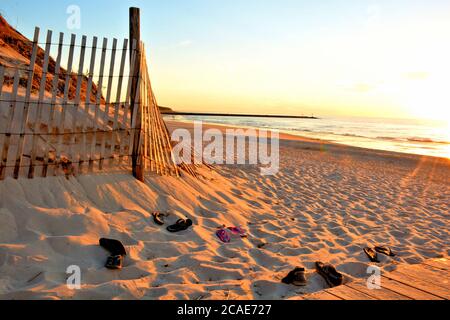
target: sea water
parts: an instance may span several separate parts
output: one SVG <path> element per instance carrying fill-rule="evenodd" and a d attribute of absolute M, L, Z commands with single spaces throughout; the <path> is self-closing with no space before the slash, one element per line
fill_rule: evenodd
<path fill-rule="evenodd" d="M 378 118 L 334 117 L 322 117 L 318 119 L 295 119 L 273 118 L 244 117 L 210 116 L 180 116 L 165 116 L 166 120 L 189 121 L 200 120 L 207 123 L 267 129 L 275 129 L 285 133 L 312 138 L 359 147 L 382 150 L 450 158 L 450 119 L 435 120 L 394 119 Z"/>

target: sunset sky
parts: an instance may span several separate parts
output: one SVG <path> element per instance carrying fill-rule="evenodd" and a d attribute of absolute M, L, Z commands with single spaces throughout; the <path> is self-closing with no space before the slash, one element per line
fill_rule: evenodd
<path fill-rule="evenodd" d="M 401 0 L 376 1 L 356 0 L 341 1 L 263 0 L 235 0 L 227 1 L 205 0 L 137 1 L 76 0 L 64 1 L 25 1 L 1 0 L 0 11 L 13 26 L 31 39 L 34 26 L 70 33 L 122 38 L 128 37 L 128 6 L 141 7 L 142 33 L 151 67 L 151 75 L 155 93 L 160 104 L 182 111 L 237 112 L 291 114 L 313 114 L 321 116 L 374 116 L 378 117 L 450 119 L 450 1 L 429 0 L 425 1 Z M 81 29 L 67 30 L 67 6 L 75 4 L 81 8 Z"/>

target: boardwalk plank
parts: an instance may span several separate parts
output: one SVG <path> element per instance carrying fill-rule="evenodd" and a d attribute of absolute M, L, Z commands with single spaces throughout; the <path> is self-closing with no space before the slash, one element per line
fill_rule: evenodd
<path fill-rule="evenodd" d="M 397 268 L 396 272 L 410 276 L 416 278 L 420 280 L 425 280 L 430 283 L 441 287 L 446 289 L 450 287 L 450 282 L 448 276 L 444 276 L 439 273 L 439 271 L 434 272 L 421 265 L 402 265 Z M 448 291 L 450 292 L 450 288 Z"/>
<path fill-rule="evenodd" d="M 375 298 L 345 285 L 340 285 L 342 286 L 334 287 L 335 288 L 325 290 L 325 292 L 330 293 L 344 300 L 376 300 Z"/>
<path fill-rule="evenodd" d="M 412 269 L 416 269 L 423 272 L 423 273 L 427 278 L 432 279 L 438 283 L 436 284 L 440 284 L 444 283 L 446 288 L 450 286 L 450 273 L 446 270 L 431 266 L 424 263 L 423 264 L 416 266 L 412 266 L 412 268 Z M 411 269 L 411 267 L 409 266 L 403 266 L 403 265 L 398 268 L 398 270 L 407 270 Z"/>
<path fill-rule="evenodd" d="M 342 300 L 342 299 L 332 294 L 325 291 L 322 291 L 307 295 L 303 297 L 306 300 Z"/>
<path fill-rule="evenodd" d="M 353 289 L 357 290 L 373 297 L 374 298 L 382 300 L 410 300 L 412 299 L 406 296 L 395 292 L 383 287 L 382 284 L 380 289 L 369 289 L 365 283 L 358 282 L 354 282 L 352 283 L 348 283 L 347 286 Z"/>
<path fill-rule="evenodd" d="M 450 271 L 450 260 L 446 258 L 440 258 L 438 259 L 433 259 L 425 261 L 424 264 L 435 268 L 443 270 Z"/>
<path fill-rule="evenodd" d="M 433 295 L 446 299 L 450 299 L 450 290 L 431 283 L 425 279 L 416 278 L 410 275 L 402 273 L 398 271 L 395 271 L 385 275 L 386 278 L 392 279 L 424 291 Z"/>
<path fill-rule="evenodd" d="M 436 276 L 441 277 L 444 281 L 448 281 L 447 282 L 450 287 L 450 275 L 449 271 L 436 267 L 425 264 L 422 265 L 424 271 L 433 273 Z"/>
<path fill-rule="evenodd" d="M 382 276 L 381 287 L 385 288 L 403 295 L 415 300 L 443 300 L 443 299 L 432 294 L 423 291 L 406 284 L 397 281 L 386 277 Z"/>

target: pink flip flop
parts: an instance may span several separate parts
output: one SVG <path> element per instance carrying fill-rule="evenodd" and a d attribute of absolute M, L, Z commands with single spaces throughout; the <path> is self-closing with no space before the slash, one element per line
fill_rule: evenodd
<path fill-rule="evenodd" d="M 247 237 L 247 235 L 245 231 L 245 230 L 240 227 L 228 227 L 228 228 L 233 234 L 238 235 L 243 238 L 246 237 Z"/>
<path fill-rule="evenodd" d="M 217 237 L 223 242 L 225 243 L 229 243 L 231 241 L 230 237 L 228 233 L 225 229 L 221 229 L 216 232 Z"/>

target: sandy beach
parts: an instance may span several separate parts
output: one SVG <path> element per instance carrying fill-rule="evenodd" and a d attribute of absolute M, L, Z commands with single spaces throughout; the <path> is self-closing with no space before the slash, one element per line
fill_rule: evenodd
<path fill-rule="evenodd" d="M 329 287 L 314 270 L 314 261 L 330 262 L 345 275 L 347 281 L 367 277 L 366 270 L 370 263 L 363 251 L 364 246 L 379 244 L 390 246 L 398 256 L 391 258 L 380 255 L 381 262 L 377 264 L 384 271 L 394 270 L 398 264 L 415 264 L 430 258 L 448 256 L 450 244 L 450 160 L 355 148 L 281 134 L 280 149 L 280 172 L 273 176 L 262 176 L 257 165 L 219 165 L 214 170 L 200 169 L 204 179 L 147 176 L 146 183 L 137 182 L 127 171 L 66 178 L 56 177 L 0 181 L 0 299 L 292 299 Z M 108 253 L 97 244 L 101 236 L 121 240 L 128 252 L 122 271 L 111 271 L 104 268 Z M 194 221 L 194 227 L 174 235 L 154 223 L 151 214 L 155 211 L 168 212 L 167 225 L 188 216 Z M 297 287 L 281 283 L 281 279 L 296 266 L 306 266 L 308 286 Z M 243 227 L 248 232 L 248 238 L 232 237 L 231 243 L 222 243 L 214 234 L 221 225 Z M 66 268 L 74 264 L 81 268 L 81 290 L 70 290 L 66 285 Z M 170 122 L 169 129 L 184 127 L 192 130 L 191 124 Z"/>

